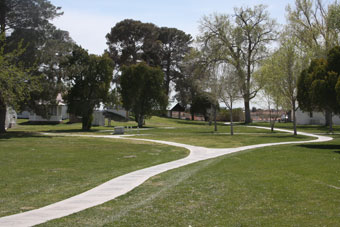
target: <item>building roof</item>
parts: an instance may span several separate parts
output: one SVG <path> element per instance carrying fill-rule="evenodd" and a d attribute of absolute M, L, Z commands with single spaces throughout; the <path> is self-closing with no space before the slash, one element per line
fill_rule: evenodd
<path fill-rule="evenodd" d="M 178 103 L 171 109 L 171 111 L 175 111 L 184 112 L 185 110 L 185 108 Z"/>

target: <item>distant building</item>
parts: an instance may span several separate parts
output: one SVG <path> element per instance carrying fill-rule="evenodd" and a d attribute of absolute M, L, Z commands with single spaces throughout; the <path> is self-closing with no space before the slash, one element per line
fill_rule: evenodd
<path fill-rule="evenodd" d="M 167 110 L 167 117 L 172 118 L 184 119 L 189 120 L 193 120 L 204 121 L 205 119 L 203 115 L 201 114 L 194 114 L 194 116 L 193 117 L 191 113 L 186 112 L 186 110 L 183 106 L 178 103 L 174 105 L 174 106 Z M 195 119 L 192 119 L 193 118 Z"/>
<path fill-rule="evenodd" d="M 304 112 L 300 110 L 296 111 L 297 124 L 300 125 L 325 125 L 326 123 L 325 114 L 320 112 Z M 333 120 L 333 124 L 338 125 L 340 125 L 340 119 L 338 115 L 334 115 L 332 119 Z"/>
<path fill-rule="evenodd" d="M 251 113 L 251 117 L 253 121 L 258 121 L 269 122 L 271 117 L 273 119 L 275 116 L 277 121 L 281 120 L 282 116 L 286 114 L 286 112 L 282 110 L 279 110 L 277 113 L 276 110 L 269 110 L 255 109 L 254 107 Z"/>
<path fill-rule="evenodd" d="M 34 112 L 30 112 L 29 117 L 29 122 L 36 123 L 59 123 L 63 121 L 61 120 L 68 119 L 67 106 L 64 102 L 61 94 L 57 94 L 59 95 L 56 98 L 56 104 L 54 104 L 48 105 L 48 111 L 47 116 L 49 117 L 45 117 L 38 115 Z"/>

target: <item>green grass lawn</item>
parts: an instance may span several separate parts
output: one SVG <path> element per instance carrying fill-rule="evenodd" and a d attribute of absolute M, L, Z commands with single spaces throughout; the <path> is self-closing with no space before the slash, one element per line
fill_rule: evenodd
<path fill-rule="evenodd" d="M 136 137 L 143 138 L 160 140 L 164 140 L 186 144 L 214 148 L 227 148 L 244 146 L 249 145 L 267 143 L 306 140 L 312 139 L 314 138 L 299 135 L 295 136 L 289 133 L 275 132 L 271 134 L 270 130 L 253 128 L 242 125 L 235 125 L 234 128 L 235 135 L 230 137 L 230 126 L 219 123 L 217 132 L 214 131 L 214 126 L 209 126 L 207 122 L 193 121 L 154 117 L 145 123 L 150 126 L 149 130 L 140 131 L 140 135 Z M 127 133 L 134 134 L 137 132 L 136 131 L 132 131 Z"/>
<path fill-rule="evenodd" d="M 336 140 L 322 144 L 278 146 L 258 149 L 225 156 L 173 170 L 154 177 L 139 187 L 125 195 L 107 203 L 70 216 L 43 224 L 45 226 L 210 226 L 333 226 L 340 223 L 340 136 L 334 136 Z M 0 212 L 1 216 L 37 208 L 63 199 L 82 192 L 110 179 L 128 172 L 187 156 L 187 150 L 172 147 L 129 140 L 122 140 L 76 137 L 42 136 L 38 132 L 45 132 L 81 134 L 81 124 L 68 124 L 33 126 L 21 121 L 19 126 L 0 139 Z M 145 138 L 165 140 L 207 147 L 234 147 L 254 144 L 313 139 L 305 136 L 294 137 L 290 134 L 246 127 L 242 125 L 235 126 L 235 136 L 228 135 L 230 127 L 219 123 L 217 133 L 205 122 L 200 122 L 154 117 L 146 121 L 146 130 L 132 130 L 126 134 L 139 134 L 137 138 Z M 84 134 L 110 134 L 114 127 L 94 127 L 91 131 Z M 322 133 L 327 132 L 327 128 L 306 126 L 297 130 Z M 112 126 L 136 126 L 135 122 L 114 122 Z M 284 128 L 292 129 L 290 124 L 283 124 Z"/>
<path fill-rule="evenodd" d="M 329 128 L 328 126 L 320 125 L 298 125 L 297 128 L 297 132 L 301 131 L 306 132 L 313 133 L 328 134 L 329 132 Z M 291 123 L 277 123 L 279 122 L 275 123 L 275 128 L 277 128 L 288 129 L 293 130 L 293 124 Z M 256 122 L 249 125 L 257 126 L 270 127 L 270 124 L 266 122 Z M 335 133 L 340 133 L 340 125 L 333 125 L 334 134 Z"/>
<path fill-rule="evenodd" d="M 205 127 L 187 128 L 163 129 L 156 129 L 139 132 L 143 135 L 134 136 L 137 138 L 142 138 L 160 140 L 164 140 L 186 144 L 211 148 L 229 148 L 257 144 L 276 142 L 296 141 L 303 140 L 309 140 L 314 138 L 299 135 L 294 137 L 292 134 L 279 132 L 272 133 L 268 130 L 259 129 L 253 128 L 248 128 L 245 126 L 235 126 L 235 135 L 231 136 L 228 132 L 229 130 L 229 126 L 220 126 L 218 132 L 213 132 L 209 126 L 203 126 Z"/>
<path fill-rule="evenodd" d="M 43 224 L 40 226 L 340 226 L 340 136 L 334 136 L 335 140 L 326 143 L 297 145 L 289 145 L 256 149 L 201 162 L 167 172 L 154 177 L 139 187 L 125 195 L 99 206 L 85 210 L 79 213 Z"/>
<path fill-rule="evenodd" d="M 281 142 L 305 140 L 309 140 L 314 138 L 299 135 L 295 136 L 289 133 L 276 132 L 272 133 L 268 130 L 264 129 L 259 129 L 247 127 L 243 125 L 235 125 L 234 128 L 235 135 L 230 137 L 230 126 L 218 122 L 218 131 L 215 133 L 213 125 L 209 126 L 208 122 L 173 119 L 157 117 L 153 117 L 146 120 L 146 127 L 138 130 L 135 128 L 126 132 L 126 134 L 137 134 L 136 138 L 142 138 L 160 140 L 164 140 L 186 144 L 214 148 L 226 148 L 237 147 L 256 144 L 276 142 Z M 92 127 L 91 132 L 81 132 L 81 123 L 73 124 L 45 125 L 39 126 L 25 124 L 25 121 L 22 121 L 19 127 L 13 129 L 13 131 L 49 132 L 58 133 L 87 134 L 99 134 L 103 135 L 112 134 L 115 126 L 122 126 L 129 127 L 136 126 L 136 123 L 132 121 L 126 122 L 112 122 L 113 127 Z"/>
<path fill-rule="evenodd" d="M 0 139 L 0 216 L 4 216 L 41 207 L 67 198 L 87 190 L 104 182 L 120 175 L 136 170 L 185 157 L 189 153 L 185 149 L 141 142 L 109 139 L 73 137 L 62 137 L 40 136 L 36 134 L 11 132 Z"/>

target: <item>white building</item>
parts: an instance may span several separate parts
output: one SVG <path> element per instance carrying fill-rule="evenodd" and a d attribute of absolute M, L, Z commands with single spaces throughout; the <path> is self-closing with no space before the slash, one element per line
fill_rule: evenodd
<path fill-rule="evenodd" d="M 67 106 L 63 101 L 61 94 L 58 94 L 57 98 L 56 99 L 56 105 L 49 105 L 48 108 L 48 117 L 46 118 L 36 114 L 37 113 L 31 112 L 30 112 L 29 116 L 29 120 L 30 122 L 49 123 L 59 123 L 63 120 L 68 118 L 67 107 Z"/>
<path fill-rule="evenodd" d="M 326 124 L 325 115 L 324 113 L 318 112 L 304 112 L 300 110 L 299 109 L 296 113 L 297 124 L 300 125 L 324 125 Z M 334 115 L 332 119 L 334 125 L 340 125 L 340 118 L 338 115 Z"/>

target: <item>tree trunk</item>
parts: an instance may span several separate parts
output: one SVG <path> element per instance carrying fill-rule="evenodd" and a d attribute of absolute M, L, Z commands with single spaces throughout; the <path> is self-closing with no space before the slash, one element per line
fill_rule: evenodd
<path fill-rule="evenodd" d="M 291 110 L 287 112 L 287 116 L 288 116 L 287 122 L 292 122 L 292 111 Z M 293 109 L 293 113 L 295 111 L 295 107 L 294 106 Z M 295 106 L 295 104 L 293 105 Z"/>
<path fill-rule="evenodd" d="M 171 64 L 171 56 L 168 56 L 167 59 L 167 68 L 165 74 L 165 87 L 167 96 L 169 97 L 170 93 L 170 89 L 171 75 L 170 76 L 171 72 L 170 68 Z"/>
<path fill-rule="evenodd" d="M 139 115 L 138 118 L 138 127 L 141 128 L 143 127 L 144 120 L 144 116 L 143 115 Z"/>
<path fill-rule="evenodd" d="M 332 112 L 330 112 L 329 117 L 330 115 L 329 128 L 329 132 L 332 133 L 333 133 L 333 123 L 332 116 Z"/>
<path fill-rule="evenodd" d="M 193 113 L 191 113 L 191 120 L 194 121 L 194 118 L 195 114 Z"/>
<path fill-rule="evenodd" d="M 233 111 L 231 107 L 230 110 L 230 134 L 233 135 L 234 135 L 233 126 Z"/>
<path fill-rule="evenodd" d="M 326 110 L 325 113 L 325 126 L 330 126 L 332 118 L 332 113 L 330 111 Z"/>
<path fill-rule="evenodd" d="M 217 108 L 218 107 L 214 106 L 214 130 L 216 133 L 217 129 Z"/>
<path fill-rule="evenodd" d="M 274 122 L 272 118 L 272 113 L 270 109 L 270 117 L 269 115 L 270 120 L 271 132 L 272 134 L 274 131 L 274 124 L 275 120 Z"/>
<path fill-rule="evenodd" d="M 5 38 L 6 21 L 6 13 L 8 10 L 6 5 L 6 1 L 1 0 L 3 1 L 0 2 L 0 35 L 4 35 Z"/>
<path fill-rule="evenodd" d="M 209 126 L 213 125 L 212 124 L 212 111 L 213 109 L 212 104 L 211 104 L 209 116 Z"/>
<path fill-rule="evenodd" d="M 297 127 L 296 116 L 296 112 L 295 101 L 293 104 L 292 115 L 293 113 L 293 123 L 294 131 L 294 135 L 297 135 Z"/>
<path fill-rule="evenodd" d="M 244 102 L 245 110 L 245 124 L 247 124 L 252 123 L 250 108 L 250 102 L 245 100 Z"/>
<path fill-rule="evenodd" d="M 92 117 L 93 111 L 89 110 L 86 115 L 85 113 L 82 117 L 82 130 L 85 131 L 89 131 L 91 129 L 92 125 L 93 115 Z"/>
<path fill-rule="evenodd" d="M 85 114 L 82 118 L 82 131 L 88 131 L 88 116 L 85 116 Z"/>
<path fill-rule="evenodd" d="M 275 124 L 273 120 L 271 123 L 271 131 L 273 134 L 274 130 L 274 124 Z"/>
<path fill-rule="evenodd" d="M 167 96 L 169 97 L 170 89 L 170 76 L 166 75 L 165 89 L 166 91 Z"/>
<path fill-rule="evenodd" d="M 6 121 L 6 117 L 7 107 L 4 103 L 0 103 L 0 134 L 6 133 L 6 125 L 5 127 Z"/>

